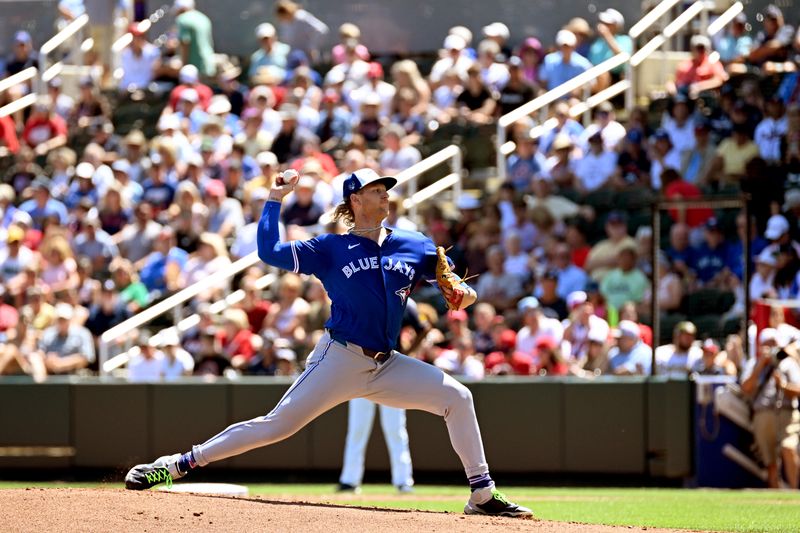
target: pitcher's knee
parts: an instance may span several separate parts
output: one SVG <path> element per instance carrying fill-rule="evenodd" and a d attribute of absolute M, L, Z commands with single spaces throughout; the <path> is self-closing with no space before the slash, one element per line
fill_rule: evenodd
<path fill-rule="evenodd" d="M 448 394 L 447 395 L 447 409 L 445 415 L 450 412 L 457 409 L 473 409 L 473 396 L 470 390 L 464 385 L 453 379 L 447 385 Z"/>

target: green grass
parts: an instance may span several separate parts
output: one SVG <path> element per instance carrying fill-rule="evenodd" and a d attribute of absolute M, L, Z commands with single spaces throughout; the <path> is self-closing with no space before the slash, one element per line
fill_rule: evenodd
<path fill-rule="evenodd" d="M 800 493 L 755 490 L 749 491 L 653 489 L 583 488 L 510 488 L 504 492 L 514 501 L 533 508 L 537 517 L 548 520 L 581 522 L 594 524 L 691 529 L 697 530 L 748 532 L 800 532 Z M 398 495 L 390 485 L 365 485 L 361 496 L 343 497 L 333 494 L 334 484 L 250 484 L 250 494 L 270 498 L 296 498 L 300 500 L 331 501 L 339 504 L 460 513 L 467 495 L 466 488 L 447 486 L 417 486 L 414 494 Z M 121 487 L 121 484 L 0 482 L 0 488 L 41 487 Z"/>

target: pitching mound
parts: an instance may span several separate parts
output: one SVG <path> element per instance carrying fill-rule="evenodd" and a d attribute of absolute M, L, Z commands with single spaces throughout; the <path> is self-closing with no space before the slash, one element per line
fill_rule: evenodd
<path fill-rule="evenodd" d="M 511 531 L 562 532 L 636 532 L 637 528 L 600 526 L 517 519 L 479 517 L 442 513 L 345 506 L 334 503 L 304 502 L 157 492 L 134 492 L 117 489 L 40 489 L 0 490 L 0 532 L 47 531 L 116 532 L 171 531 L 294 531 L 327 533 L 353 531 L 366 532 L 433 531 L 452 533 L 457 531 L 506 533 Z M 647 528 L 648 533 L 660 531 Z"/>

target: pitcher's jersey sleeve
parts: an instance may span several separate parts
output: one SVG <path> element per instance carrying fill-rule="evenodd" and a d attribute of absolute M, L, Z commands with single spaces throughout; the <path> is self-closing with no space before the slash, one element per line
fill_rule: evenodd
<path fill-rule="evenodd" d="M 279 237 L 279 216 L 281 204 L 275 201 L 267 201 L 259 223 L 257 234 L 258 255 L 261 260 L 270 265 L 297 273 L 312 274 L 320 274 L 327 269 L 327 257 L 325 251 L 325 240 L 324 236 L 303 241 L 293 241 L 286 243 L 281 243 Z"/>

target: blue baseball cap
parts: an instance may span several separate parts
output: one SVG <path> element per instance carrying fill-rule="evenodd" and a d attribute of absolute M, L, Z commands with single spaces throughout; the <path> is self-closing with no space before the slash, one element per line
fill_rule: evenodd
<path fill-rule="evenodd" d="M 387 176 L 381 176 L 373 170 L 365 167 L 354 172 L 343 182 L 343 196 L 346 200 L 352 194 L 373 183 L 381 183 L 385 184 L 387 191 L 395 186 L 397 182 L 396 178 Z"/>
<path fill-rule="evenodd" d="M 30 33 L 26 31 L 22 30 L 15 33 L 14 40 L 16 42 L 30 44 L 32 40 Z"/>

